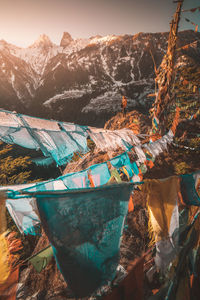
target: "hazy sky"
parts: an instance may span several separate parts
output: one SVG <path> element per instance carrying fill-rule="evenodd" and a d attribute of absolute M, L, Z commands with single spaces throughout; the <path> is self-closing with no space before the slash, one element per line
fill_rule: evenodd
<path fill-rule="evenodd" d="M 0 38 L 16 45 L 25 47 L 31 44 L 43 33 L 47 34 L 54 43 L 59 44 L 64 31 L 69 32 L 73 38 L 87 38 L 98 34 L 102 35 L 113 34 L 135 34 L 139 32 L 160 32 L 169 30 L 169 23 L 176 8 L 177 4 L 174 4 L 172 0 L 0 0 Z M 184 21 L 185 17 L 200 25 L 200 11 L 193 13 L 183 13 L 179 30 L 189 28 L 194 30 L 194 26 Z M 184 0 L 184 9 L 200 6 L 200 0 Z"/>

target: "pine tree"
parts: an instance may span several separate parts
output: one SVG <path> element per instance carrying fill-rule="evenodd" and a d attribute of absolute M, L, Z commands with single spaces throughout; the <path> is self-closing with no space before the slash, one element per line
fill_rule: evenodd
<path fill-rule="evenodd" d="M 31 172 L 31 171 L 27 169 L 29 168 L 32 162 L 31 163 L 30 157 L 26 156 L 24 157 L 20 156 L 18 157 L 14 157 L 10 154 L 12 151 L 13 147 L 10 145 L 5 145 L 4 143 L 0 142 L 0 185 L 4 185 L 19 184 L 27 182 L 30 176 Z"/>

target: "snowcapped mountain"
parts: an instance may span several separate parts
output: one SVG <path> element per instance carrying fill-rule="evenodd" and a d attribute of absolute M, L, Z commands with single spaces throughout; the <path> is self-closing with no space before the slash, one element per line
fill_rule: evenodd
<path fill-rule="evenodd" d="M 29 64 L 34 71 L 39 75 L 37 78 L 37 84 L 38 86 L 39 82 L 41 75 L 42 75 L 47 64 L 50 59 L 55 56 L 61 51 L 60 47 L 52 43 L 48 36 L 44 34 L 42 34 L 32 45 L 27 48 L 19 48 L 11 50 L 12 55 L 13 55 L 19 58 Z"/>
<path fill-rule="evenodd" d="M 31 101 L 35 97 L 37 84 L 37 75 L 30 65 L 24 61 L 17 57 L 11 54 L 13 50 L 14 52 L 18 48 L 9 44 L 4 41 L 0 41 L 0 107 L 12 110 L 17 110 L 18 108 L 21 110 L 26 110 L 23 108 L 30 106 Z"/>
<path fill-rule="evenodd" d="M 119 36 L 113 35 L 92 37 L 88 39 L 73 39 L 69 33 L 65 32 L 61 40 L 60 45 L 56 45 L 44 34 L 28 48 L 21 48 L 10 44 L 3 40 L 0 41 L 0 106 L 6 109 L 68 121 L 102 126 L 107 119 L 120 110 L 122 94 L 128 96 L 128 109 L 137 109 L 147 110 L 151 104 L 147 94 L 154 92 L 154 79 L 155 75 L 152 55 L 158 68 L 167 47 L 168 33 L 140 33 L 136 35 L 125 35 Z M 198 42 L 196 47 L 189 48 L 179 55 L 178 64 L 188 63 L 191 59 L 199 63 L 200 48 Z M 179 32 L 178 47 L 182 46 L 200 39 L 200 34 L 192 31 Z"/>

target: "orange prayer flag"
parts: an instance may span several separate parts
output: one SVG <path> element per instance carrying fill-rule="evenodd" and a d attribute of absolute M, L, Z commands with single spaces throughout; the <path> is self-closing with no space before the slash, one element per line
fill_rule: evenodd
<path fill-rule="evenodd" d="M 139 125 L 134 123 L 130 125 L 129 128 L 130 129 L 132 130 L 134 134 L 139 134 L 140 130 L 139 132 Z"/>
<path fill-rule="evenodd" d="M 183 85 L 188 85 L 189 83 L 189 81 L 185 79 L 183 81 Z"/>
<path fill-rule="evenodd" d="M 180 113 L 180 109 L 177 105 L 176 110 L 175 116 L 171 127 L 171 130 L 175 136 L 176 129 L 179 122 Z"/>
<path fill-rule="evenodd" d="M 122 105 L 125 109 L 127 105 L 127 100 L 125 96 L 123 96 L 122 99 Z"/>
<path fill-rule="evenodd" d="M 90 183 L 90 187 L 95 187 L 95 184 L 93 178 L 91 174 L 91 172 L 89 169 L 88 174 L 88 178 Z"/>
<path fill-rule="evenodd" d="M 190 276 L 190 285 L 192 288 L 194 279 L 194 274 L 193 274 L 191 275 Z"/>
<path fill-rule="evenodd" d="M 17 287 L 19 275 L 19 267 L 17 268 L 11 272 L 9 276 L 4 284 L 0 285 L 0 298 L 2 297 L 3 300 L 15 300 L 16 298 Z"/>
<path fill-rule="evenodd" d="M 153 168 L 154 164 L 152 160 L 149 160 L 148 163 L 148 165 L 150 169 Z"/>
<path fill-rule="evenodd" d="M 152 94 L 148 94 L 147 97 L 155 97 L 157 95 L 154 93 Z"/>
<path fill-rule="evenodd" d="M 181 48 L 183 49 L 189 49 L 189 45 L 186 45 Z"/>
<path fill-rule="evenodd" d="M 128 212 L 132 212 L 134 210 L 133 197 L 131 194 L 130 197 L 128 207 Z"/>
<path fill-rule="evenodd" d="M 141 169 L 139 167 L 139 172 L 138 177 L 139 175 L 141 182 L 143 179 L 143 175 Z"/>
<path fill-rule="evenodd" d="M 152 142 L 153 142 L 161 138 L 162 136 L 158 133 L 156 133 L 152 135 L 151 134 L 150 138 Z"/>
<path fill-rule="evenodd" d="M 104 299 L 102 300 L 123 300 L 121 299 L 128 300 L 142 300 L 144 297 L 144 261 L 145 257 L 144 255 L 140 258 L 135 260 L 128 269 L 128 273 L 126 277 L 115 287 L 113 288 L 111 293 L 102 298 Z"/>
<path fill-rule="evenodd" d="M 5 192 L 0 192 L 0 234 L 1 234 L 5 232 L 6 232 L 7 228 L 6 211 L 6 196 Z"/>
<path fill-rule="evenodd" d="M 160 289 L 153 289 L 152 292 L 154 296 L 159 290 Z"/>

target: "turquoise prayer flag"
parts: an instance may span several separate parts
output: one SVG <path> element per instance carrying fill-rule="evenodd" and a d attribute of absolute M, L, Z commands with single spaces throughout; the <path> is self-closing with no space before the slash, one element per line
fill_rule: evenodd
<path fill-rule="evenodd" d="M 128 205 L 130 194 L 133 189 L 133 184 L 129 183 L 122 183 L 120 184 L 109 185 L 96 188 L 71 190 L 57 192 L 53 191 L 32 193 L 31 195 L 36 197 L 39 212 L 42 225 L 49 240 L 52 246 L 56 261 L 61 272 L 74 293 L 76 297 L 85 297 L 90 295 L 96 290 L 103 285 L 114 279 L 119 259 L 120 244 L 124 223 L 128 210 Z"/>

